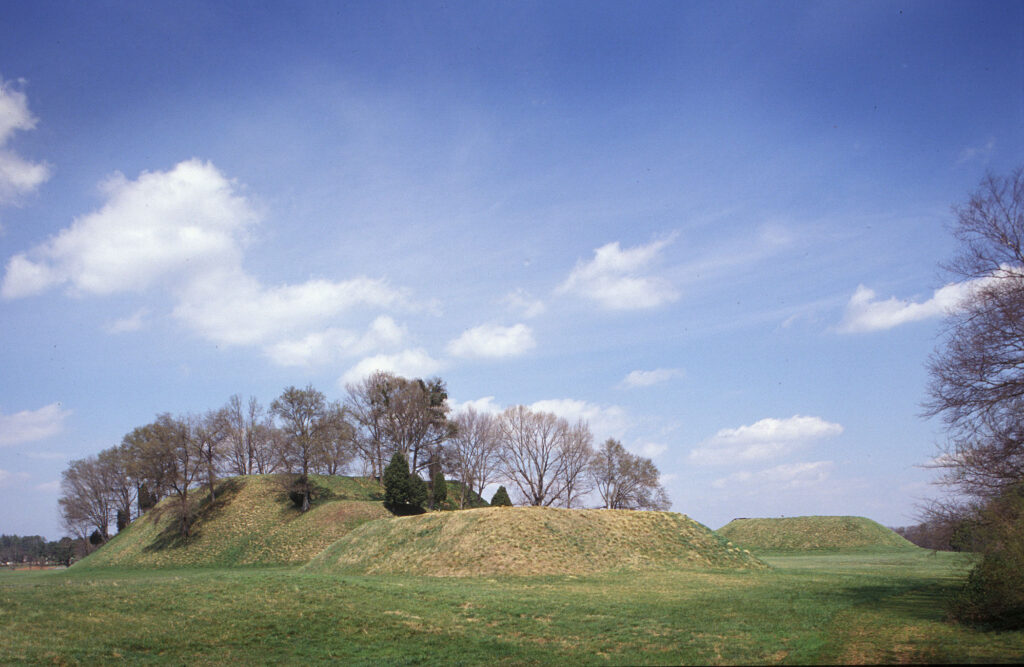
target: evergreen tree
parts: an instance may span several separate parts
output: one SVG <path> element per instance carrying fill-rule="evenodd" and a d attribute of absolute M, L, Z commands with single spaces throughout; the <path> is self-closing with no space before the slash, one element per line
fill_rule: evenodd
<path fill-rule="evenodd" d="M 512 506 L 512 503 L 508 494 L 504 486 L 500 486 L 492 498 L 491 502 L 491 506 Z"/>
<path fill-rule="evenodd" d="M 438 471 L 433 477 L 431 490 L 432 494 L 431 503 L 432 508 L 438 508 L 447 498 L 447 484 L 442 471 Z"/>
<path fill-rule="evenodd" d="M 407 460 L 404 454 L 399 451 L 394 454 L 383 475 L 385 505 L 395 512 L 421 509 L 428 496 L 426 484 L 418 475 L 410 474 Z"/>

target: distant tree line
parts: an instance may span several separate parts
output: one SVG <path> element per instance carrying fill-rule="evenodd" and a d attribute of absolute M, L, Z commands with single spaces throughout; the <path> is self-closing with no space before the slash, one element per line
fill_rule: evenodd
<path fill-rule="evenodd" d="M 48 541 L 41 536 L 0 535 L 0 565 L 40 564 L 53 565 L 69 565 L 75 560 L 83 556 L 87 550 L 86 544 L 81 540 L 73 540 L 68 536 L 55 541 Z"/>
<path fill-rule="evenodd" d="M 376 479 L 384 487 L 389 465 L 399 454 L 410 488 L 423 484 L 426 495 L 414 490 L 405 505 L 436 507 L 445 499 L 461 508 L 491 484 L 506 483 L 520 505 L 578 507 L 595 491 L 604 508 L 668 510 L 670 503 L 653 461 L 632 454 L 614 439 L 595 449 L 587 422 L 572 423 L 551 413 L 515 406 L 496 416 L 469 408 L 452 416 L 445 383 L 440 378 L 410 379 L 379 371 L 347 386 L 344 401 L 330 401 L 314 387 L 288 387 L 266 407 L 255 398 L 231 397 L 224 406 L 201 414 L 159 414 L 153 422 L 134 428 L 115 446 L 71 463 L 63 473 L 59 506 L 64 525 L 75 537 L 96 544 L 110 539 L 112 525 L 119 531 L 165 498 L 183 538 L 189 535 L 201 495 L 216 500 L 217 480 L 230 475 L 275 474 L 300 511 L 308 510 L 316 495 L 308 475 L 356 474 Z M 446 479 L 460 481 L 449 499 Z"/>
<path fill-rule="evenodd" d="M 954 551 L 961 550 L 960 545 L 956 544 L 954 537 L 957 532 L 957 525 L 944 521 L 932 520 L 909 526 L 893 527 L 892 530 L 917 546 L 928 549 L 939 551 Z"/>

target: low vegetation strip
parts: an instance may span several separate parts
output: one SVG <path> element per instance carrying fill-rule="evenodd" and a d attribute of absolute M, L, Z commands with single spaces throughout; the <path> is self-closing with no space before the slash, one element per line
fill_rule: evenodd
<path fill-rule="evenodd" d="M 407 574 L 454 577 L 583 574 L 606 571 L 674 568 L 727 569 L 762 569 L 767 567 L 749 552 L 732 545 L 701 524 L 679 513 L 619 510 L 575 510 L 535 507 L 497 507 L 396 518 L 367 523 L 345 535 L 306 566 L 307 571 L 372 574 Z"/>
<path fill-rule="evenodd" d="M 920 549 L 891 530 L 867 518 L 851 516 L 807 516 L 803 517 L 735 519 L 717 532 L 725 538 L 754 551 L 785 552 L 816 551 L 912 551 Z"/>
<path fill-rule="evenodd" d="M 213 502 L 206 496 L 200 500 L 197 517 L 187 540 L 181 538 L 168 500 L 159 504 L 98 550 L 74 566 L 76 570 L 113 567 L 152 568 L 247 566 L 252 565 L 295 565 L 305 563 L 360 523 L 389 516 L 380 499 L 380 488 L 370 479 L 311 475 L 311 481 L 320 489 L 321 497 L 305 514 L 297 509 L 276 476 L 252 476 L 227 479 L 221 482 Z"/>

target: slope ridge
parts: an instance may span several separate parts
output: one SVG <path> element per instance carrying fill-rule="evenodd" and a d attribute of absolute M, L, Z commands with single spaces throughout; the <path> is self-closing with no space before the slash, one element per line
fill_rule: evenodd
<path fill-rule="evenodd" d="M 698 522 L 678 513 L 619 510 L 576 510 L 534 507 L 496 507 L 404 517 L 365 523 L 338 540 L 310 562 L 304 569 L 322 572 L 374 574 L 408 574 L 453 577 L 567 574 L 581 574 L 622 569 L 693 568 L 739 568 L 758 569 L 767 567 L 748 552 L 734 546 Z"/>

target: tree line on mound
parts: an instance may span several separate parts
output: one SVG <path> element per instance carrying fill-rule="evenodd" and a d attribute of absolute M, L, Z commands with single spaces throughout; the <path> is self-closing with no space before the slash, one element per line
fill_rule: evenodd
<path fill-rule="evenodd" d="M 287 388 L 265 408 L 255 397 L 245 401 L 235 394 L 222 407 L 202 414 L 173 415 L 167 412 L 125 434 L 120 444 L 71 463 L 63 473 L 59 506 L 64 525 L 73 535 L 100 543 L 110 538 L 112 523 L 119 530 L 167 497 L 182 537 L 188 537 L 196 515 L 198 490 L 205 489 L 211 502 L 216 500 L 217 480 L 227 475 L 274 474 L 300 510 L 307 511 L 317 492 L 308 475 L 354 474 L 375 479 L 385 487 L 388 463 L 401 454 L 405 478 L 425 484 L 427 496 L 421 499 L 418 491 L 399 505 L 437 507 L 446 478 L 460 481 L 450 503 L 462 508 L 490 484 L 507 484 L 522 505 L 580 507 L 587 498 L 599 498 L 602 507 L 621 509 L 669 509 L 670 503 L 653 461 L 630 453 L 614 438 L 595 448 L 587 422 L 572 423 L 554 414 L 516 405 L 499 414 L 481 413 L 470 407 L 452 415 L 443 379 L 410 379 L 380 371 L 347 386 L 344 401 L 330 401 L 316 388 Z"/>

